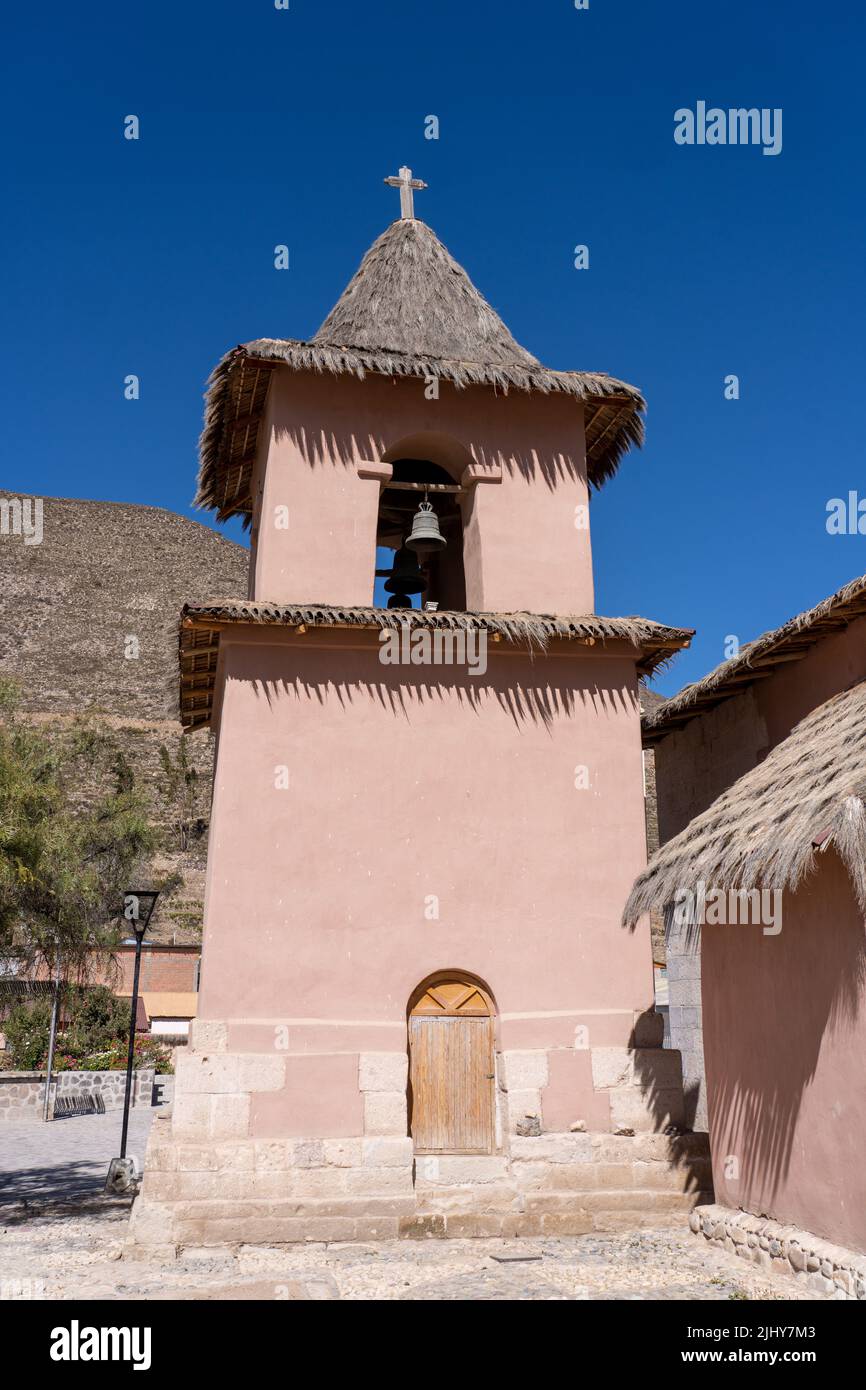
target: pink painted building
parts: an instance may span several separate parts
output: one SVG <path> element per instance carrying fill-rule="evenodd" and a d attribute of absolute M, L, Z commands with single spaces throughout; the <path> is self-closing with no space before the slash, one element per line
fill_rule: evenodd
<path fill-rule="evenodd" d="M 786 1265 L 827 1294 L 866 1297 L 866 1264 L 847 1258 L 844 1251 L 866 1252 L 866 1087 L 863 1083 L 866 1019 L 866 575 L 808 612 L 749 644 L 740 654 L 644 717 L 644 737 L 655 753 L 661 848 L 637 884 L 627 912 L 630 921 L 649 908 L 668 911 L 681 892 L 703 884 L 706 903 L 718 891 L 725 896 L 693 937 L 700 962 L 704 1054 L 715 1194 L 719 1205 L 704 1216 L 704 1230 L 762 1261 Z M 731 893 L 750 908 L 747 920 L 733 920 Z"/>
<path fill-rule="evenodd" d="M 187 728 L 218 731 L 199 1005 L 190 1054 L 179 1059 L 173 1117 L 156 1122 L 132 1227 L 136 1241 L 168 1248 L 180 1242 L 368 1238 L 401 1234 L 582 1231 L 629 1212 L 645 1220 L 689 1208 L 704 1177 L 700 1139 L 663 1132 L 683 1122 L 679 1054 L 662 1051 L 648 934 L 618 928 L 626 895 L 646 859 L 638 682 L 691 635 L 641 618 L 603 618 L 594 612 L 588 500 L 642 436 L 640 393 L 606 375 L 549 371 L 518 344 L 427 225 L 405 216 L 381 236 L 312 341 L 260 339 L 228 353 L 211 377 L 199 497 L 221 517 L 244 515 L 253 534 L 249 593 L 183 609 L 180 700 Z M 444 546 L 416 552 L 402 544 L 422 522 L 426 495 Z M 387 573 L 391 607 L 374 601 L 377 562 Z"/>

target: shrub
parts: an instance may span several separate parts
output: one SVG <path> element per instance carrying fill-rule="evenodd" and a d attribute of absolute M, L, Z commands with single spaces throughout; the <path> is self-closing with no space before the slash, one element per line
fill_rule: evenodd
<path fill-rule="evenodd" d="M 50 999 L 39 999 L 15 1003 L 1 1027 L 6 1039 L 6 1045 L 14 1068 L 27 1071 L 39 1069 L 47 1049 L 52 1007 Z"/>
<path fill-rule="evenodd" d="M 58 1029 L 54 1061 L 55 1071 L 84 1070 L 125 1070 L 127 1062 L 130 1002 L 116 997 L 105 985 L 89 988 L 71 988 L 66 995 L 61 1010 L 64 1026 Z M 13 1068 L 27 1070 L 45 1069 L 50 1029 L 51 1002 L 48 998 L 16 1004 L 3 1024 Z M 157 1040 L 146 1036 L 137 1036 L 134 1045 L 134 1067 L 154 1066 L 161 1074 L 172 1072 L 171 1050 Z"/>
<path fill-rule="evenodd" d="M 130 1019 L 130 1002 L 117 997 L 105 985 L 89 988 L 76 988 L 70 991 L 69 1002 L 64 1012 L 68 1021 L 63 1033 L 66 1049 L 77 1054 L 86 1054 L 100 1051 L 119 1041 L 126 1042 L 128 1038 Z"/>

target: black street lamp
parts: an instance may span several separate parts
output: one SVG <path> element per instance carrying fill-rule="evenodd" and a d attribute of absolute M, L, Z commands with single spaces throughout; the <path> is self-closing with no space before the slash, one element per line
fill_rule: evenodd
<path fill-rule="evenodd" d="M 124 896 L 123 916 L 134 932 L 136 942 L 124 1103 L 120 1153 L 120 1158 L 112 1159 L 105 1190 L 124 1190 L 135 1176 L 134 1161 L 126 1159 L 126 1150 L 134 1058 L 134 1051 L 142 942 L 154 910 L 159 893 L 155 891 L 130 890 Z"/>

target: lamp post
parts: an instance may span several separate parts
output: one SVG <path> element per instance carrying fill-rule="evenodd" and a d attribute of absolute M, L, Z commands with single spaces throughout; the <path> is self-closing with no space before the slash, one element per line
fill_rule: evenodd
<path fill-rule="evenodd" d="M 105 1191 L 124 1191 L 135 1177 L 134 1160 L 126 1160 L 126 1150 L 134 1057 L 134 1049 L 142 942 L 154 909 L 159 893 L 155 891 L 129 890 L 124 897 L 123 916 L 133 930 L 136 943 L 124 1102 L 120 1152 L 120 1157 L 111 1161 Z"/>
<path fill-rule="evenodd" d="M 47 1122 L 53 1118 L 51 1111 L 51 1093 L 52 1077 L 59 1012 L 59 1006 L 61 987 L 61 954 L 58 940 L 56 948 L 55 974 L 50 1025 L 48 1053 L 46 1065 L 46 1074 L 45 1093 L 43 1107 L 43 1121 Z"/>

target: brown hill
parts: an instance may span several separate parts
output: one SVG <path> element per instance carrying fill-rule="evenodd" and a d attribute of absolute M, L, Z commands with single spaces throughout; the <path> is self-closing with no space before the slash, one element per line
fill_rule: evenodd
<path fill-rule="evenodd" d="M 157 507 L 50 498 L 43 500 L 43 537 L 40 544 L 28 544 L 7 525 L 0 529 L 0 673 L 18 682 L 22 708 L 38 722 L 61 723 L 87 712 L 105 720 L 150 795 L 154 818 L 163 833 L 166 851 L 154 865 L 154 872 L 180 872 L 183 883 L 160 904 L 155 939 L 189 941 L 200 935 L 213 750 L 209 733 L 186 735 L 187 758 L 197 773 L 194 808 L 181 811 L 167 794 L 158 750 L 164 746 L 176 767 L 181 740 L 177 706 L 177 647 L 179 610 L 184 601 L 206 599 L 217 594 L 246 595 L 249 551 L 198 523 Z M 0 502 L 26 495 L 0 491 Z M 183 831 L 177 821 L 191 821 Z"/>

